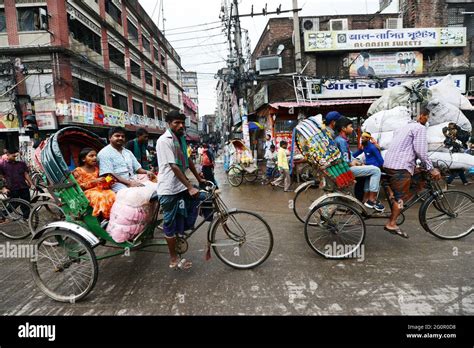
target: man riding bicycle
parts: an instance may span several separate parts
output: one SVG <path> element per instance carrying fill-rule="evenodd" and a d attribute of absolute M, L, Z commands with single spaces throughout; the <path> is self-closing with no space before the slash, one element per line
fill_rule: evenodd
<path fill-rule="evenodd" d="M 410 186 L 415 170 L 417 158 L 421 161 L 423 166 L 430 172 L 434 180 L 439 180 L 441 177 L 439 170 L 434 168 L 432 163 L 428 156 L 428 150 L 427 131 L 426 124 L 429 118 L 429 111 L 422 107 L 416 121 L 412 121 L 404 127 L 395 132 L 392 142 L 385 156 L 384 163 L 384 171 L 390 176 L 389 180 L 394 196 L 390 199 L 392 206 L 391 215 L 388 222 L 384 228 L 387 231 L 405 238 L 409 236 L 397 226 L 396 222 L 404 203 L 414 194 L 410 192 Z"/>

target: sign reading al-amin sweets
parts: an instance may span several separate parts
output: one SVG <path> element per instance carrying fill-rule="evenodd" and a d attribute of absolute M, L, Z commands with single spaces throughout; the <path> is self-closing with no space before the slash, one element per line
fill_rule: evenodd
<path fill-rule="evenodd" d="M 402 48 L 407 48 L 411 49 L 425 47 L 461 47 L 466 46 L 466 27 L 450 27 L 448 28 L 418 28 L 396 29 L 359 30 L 339 31 L 327 31 L 305 32 L 304 39 L 306 52 L 312 52 L 342 50 L 379 49 Z"/>

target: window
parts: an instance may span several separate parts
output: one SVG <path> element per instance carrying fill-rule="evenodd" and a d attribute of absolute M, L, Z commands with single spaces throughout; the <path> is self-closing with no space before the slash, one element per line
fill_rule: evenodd
<path fill-rule="evenodd" d="M 164 95 L 167 95 L 168 93 L 168 88 L 166 84 L 164 82 L 163 84 L 163 91 Z"/>
<path fill-rule="evenodd" d="M 73 83 L 75 94 L 74 92 L 74 97 L 84 101 L 93 102 L 100 104 L 105 104 L 104 88 L 97 85 L 77 78 L 73 78 Z"/>
<path fill-rule="evenodd" d="M 159 109 L 157 109 L 157 114 L 156 112 L 157 119 L 163 121 L 164 119 L 162 117 L 162 111 Z"/>
<path fill-rule="evenodd" d="M 161 91 L 161 81 L 159 76 L 154 77 L 156 78 L 156 89 L 159 91 Z"/>
<path fill-rule="evenodd" d="M 150 41 L 146 38 L 143 36 L 142 37 L 142 44 L 144 49 L 148 52 L 150 52 Z"/>
<path fill-rule="evenodd" d="M 0 9 L 0 32 L 6 32 L 6 24 L 5 15 L 5 11 L 4 9 Z"/>
<path fill-rule="evenodd" d="M 70 20 L 70 15 L 68 15 L 68 24 L 70 32 L 73 35 L 74 39 L 82 43 L 98 53 L 98 54 L 102 54 L 101 45 L 101 37 L 91 30 L 86 26 L 79 21 L 74 19 L 75 20 Z"/>
<path fill-rule="evenodd" d="M 43 30 L 47 28 L 47 24 L 48 18 L 46 10 L 46 7 L 22 7 L 18 9 L 18 27 L 19 31 L 34 31 Z"/>
<path fill-rule="evenodd" d="M 106 11 L 118 24 L 122 25 L 122 14 L 119 8 L 109 0 L 108 0 L 106 1 L 105 2 L 105 7 Z"/>
<path fill-rule="evenodd" d="M 145 76 L 145 80 L 148 85 L 153 86 L 153 79 L 152 74 L 147 71 L 146 70 L 144 74 Z"/>
<path fill-rule="evenodd" d="M 141 79 L 141 69 L 140 65 L 136 63 L 132 60 L 130 60 L 130 62 L 131 74 L 140 79 Z"/>
<path fill-rule="evenodd" d="M 155 114 L 154 107 L 152 106 L 147 105 L 147 117 L 154 119 L 155 118 Z"/>
<path fill-rule="evenodd" d="M 125 57 L 123 53 L 119 50 L 109 43 L 108 45 L 109 53 L 109 57 L 110 61 L 114 62 L 114 63 L 123 68 L 125 68 Z"/>
<path fill-rule="evenodd" d="M 164 55 L 162 53 L 161 56 L 161 63 L 164 68 L 166 65 L 166 59 Z"/>
<path fill-rule="evenodd" d="M 158 47 L 157 49 L 154 45 L 154 52 L 155 64 L 157 64 L 158 66 L 159 62 L 159 54 Z"/>
<path fill-rule="evenodd" d="M 134 100 L 133 101 L 133 113 L 139 115 L 143 115 L 143 104 L 141 102 Z"/>
<path fill-rule="evenodd" d="M 297 125 L 297 121 L 295 120 L 276 120 L 275 125 L 275 132 L 280 133 L 282 132 L 291 133 L 296 126 Z"/>
<path fill-rule="evenodd" d="M 461 12 L 465 12 L 465 8 L 457 7 L 448 7 L 447 16 L 448 22 L 448 26 L 451 27 L 463 27 L 464 25 L 464 16 Z"/>
<path fill-rule="evenodd" d="M 112 107 L 118 109 L 128 112 L 128 98 L 125 96 L 112 92 Z"/>
<path fill-rule="evenodd" d="M 134 26 L 130 20 L 127 20 L 128 28 L 128 38 L 131 42 L 131 40 L 135 40 L 138 44 L 138 29 Z"/>

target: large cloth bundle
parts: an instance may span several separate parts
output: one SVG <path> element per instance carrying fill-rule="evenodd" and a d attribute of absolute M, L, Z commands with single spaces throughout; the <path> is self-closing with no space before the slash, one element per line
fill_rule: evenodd
<path fill-rule="evenodd" d="M 472 132 L 472 126 L 470 122 L 467 118 L 459 109 L 459 108 L 451 104 L 435 98 L 434 98 L 427 104 L 427 108 L 430 112 L 429 125 L 437 125 L 442 123 L 451 122 L 455 123 L 463 130 L 468 132 Z"/>
<path fill-rule="evenodd" d="M 132 239 L 143 231 L 152 218 L 152 214 L 155 208 L 155 203 L 150 203 L 151 197 L 156 190 L 157 185 L 151 182 L 142 182 L 146 185 L 142 187 L 133 187 L 120 190 L 116 195 L 116 200 L 112 208 L 111 213 L 110 220 L 107 227 L 107 231 L 115 241 L 120 243 Z"/>
<path fill-rule="evenodd" d="M 462 110 L 474 110 L 474 106 L 472 106 L 470 102 L 466 97 L 462 95 L 460 90 L 456 86 L 453 77 L 450 75 L 445 76 L 441 82 L 428 88 L 431 90 L 433 98 L 438 99 L 446 103 L 448 103 Z"/>
<path fill-rule="evenodd" d="M 354 180 L 354 176 L 350 169 L 348 164 L 344 161 L 336 144 L 327 134 L 322 128 L 316 117 L 313 116 L 301 122 L 296 128 L 296 143 L 300 151 L 308 161 L 316 165 L 328 175 L 336 184 L 340 188 L 346 187 L 352 184 Z"/>

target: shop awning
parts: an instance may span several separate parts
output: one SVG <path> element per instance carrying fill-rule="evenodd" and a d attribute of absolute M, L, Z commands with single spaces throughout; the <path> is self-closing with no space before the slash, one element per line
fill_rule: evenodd
<path fill-rule="evenodd" d="M 316 100 L 312 102 L 282 102 L 270 103 L 269 105 L 273 108 L 277 109 L 282 108 L 287 108 L 310 107 L 316 107 L 325 106 L 342 105 L 365 104 L 370 104 L 379 98 L 366 98 L 364 99 L 338 99 L 320 100 Z"/>
<path fill-rule="evenodd" d="M 256 131 L 264 129 L 264 126 L 257 122 L 252 121 L 250 122 L 249 123 L 249 131 Z"/>

